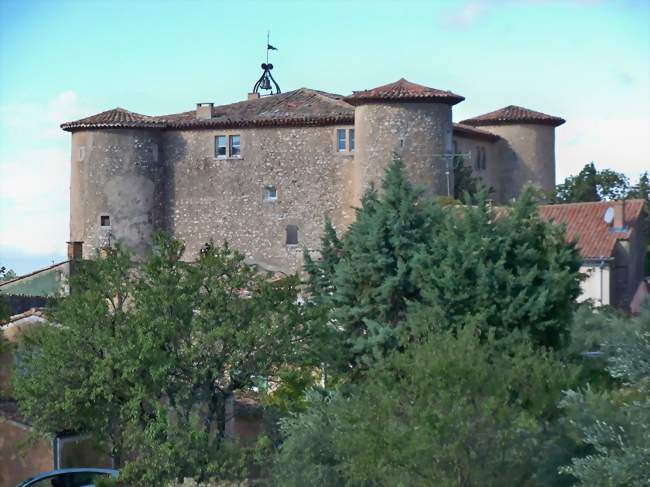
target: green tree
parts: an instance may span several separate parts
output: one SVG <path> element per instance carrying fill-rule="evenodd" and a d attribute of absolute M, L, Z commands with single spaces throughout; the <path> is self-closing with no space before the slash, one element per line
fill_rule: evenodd
<path fill-rule="evenodd" d="M 184 247 L 180 242 L 158 236 L 154 252 L 141 264 L 135 264 L 121 248 L 103 260 L 85 262 L 73 288 L 78 290 L 60 303 L 51 317 L 59 326 L 46 327 L 21 347 L 22 362 L 15 375 L 15 392 L 22 411 L 40 431 L 78 430 L 93 433 L 98 440 L 108 443 L 129 485 L 161 485 L 165 481 L 190 476 L 201 478 L 232 475 L 232 446 L 226 434 L 229 406 L 237 392 L 249 391 L 270 377 L 280 376 L 279 371 L 301 351 L 300 309 L 296 302 L 298 281 L 293 277 L 272 283 L 243 262 L 243 256 L 226 246 L 211 246 L 195 264 L 182 261 Z"/>
<path fill-rule="evenodd" d="M 565 203 L 619 200 L 632 197 L 639 192 L 643 192 L 648 182 L 647 174 L 640 176 L 646 185 L 641 182 L 639 186 L 640 190 L 630 186 L 628 177 L 621 173 L 607 169 L 598 171 L 593 162 L 584 166 L 578 175 L 567 177 L 564 182 L 556 186 L 555 191 L 550 196 L 551 203 Z"/>
<path fill-rule="evenodd" d="M 481 199 L 475 205 L 454 208 L 447 212 L 444 222 L 415 259 L 413 275 L 422 297 L 411 320 L 413 332 L 417 333 L 421 323 L 429 324 L 433 315 L 436 325 L 453 328 L 460 325 L 471 324 L 494 329 L 503 334 L 519 328 L 530 334 L 537 343 L 546 346 L 558 347 L 565 341 L 575 300 L 580 293 L 579 280 L 580 257 L 574 246 L 566 243 L 563 228 L 539 218 L 534 191 L 528 187 L 510 210 L 494 209 Z"/>
<path fill-rule="evenodd" d="M 420 300 L 420 290 L 412 280 L 412 260 L 433 233 L 441 218 L 441 212 L 430 198 L 425 197 L 422 189 L 414 188 L 408 180 L 401 160 L 395 160 L 387 168 L 380 193 L 372 188 L 363 196 L 361 208 L 357 210 L 356 219 L 342 240 L 341 259 L 334 267 L 333 284 L 331 318 L 342 330 L 350 363 L 368 363 L 372 356 L 379 356 L 398 345 L 394 328 L 405 318 L 408 301 Z"/>
<path fill-rule="evenodd" d="M 650 202 L 650 177 L 648 171 L 641 174 L 638 184 L 632 188 L 628 194 L 628 198 L 633 198 L 644 199 L 648 205 Z"/>
<path fill-rule="evenodd" d="M 617 326 L 609 341 L 603 344 L 603 351 L 608 357 L 607 371 L 619 385 L 611 390 L 595 390 L 588 387 L 567 392 L 562 402 L 579 442 L 588 447 L 586 455 L 573 457 L 571 464 L 561 470 L 578 478 L 580 485 L 600 487 L 647 486 L 650 481 L 650 360 L 650 307 L 646 307 L 640 315 L 631 319 L 623 317 L 616 318 Z"/>
<path fill-rule="evenodd" d="M 11 269 L 7 270 L 4 266 L 0 266 L 0 281 L 8 281 L 13 279 L 17 277 L 17 274 Z"/>
<path fill-rule="evenodd" d="M 521 333 L 499 340 L 492 334 L 483 337 L 476 328 L 469 326 L 461 329 L 436 332 L 422 342 L 390 355 L 388 359 L 370 371 L 367 380 L 344 395 L 340 394 L 329 402 L 317 402 L 310 411 L 284 423 L 287 439 L 279 454 L 274 480 L 277 485 L 312 485 L 312 479 L 319 478 L 318 485 L 381 486 L 471 486 L 534 485 L 535 457 L 544 421 L 556 414 L 556 405 L 563 389 L 570 385 L 575 374 L 572 368 L 562 364 L 553 353 L 539 349 Z"/>

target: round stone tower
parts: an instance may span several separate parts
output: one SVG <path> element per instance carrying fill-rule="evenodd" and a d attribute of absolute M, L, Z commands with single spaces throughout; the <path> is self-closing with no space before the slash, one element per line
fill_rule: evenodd
<path fill-rule="evenodd" d="M 501 109 L 460 122 L 464 124 L 479 127 L 500 136 L 503 140 L 499 151 L 505 200 L 517 197 L 525 183 L 531 183 L 546 191 L 552 191 L 555 186 L 555 127 L 565 123 L 564 119 L 521 107 L 512 105 Z"/>
<path fill-rule="evenodd" d="M 411 181 L 426 188 L 432 194 L 444 195 L 453 194 L 453 171 L 447 171 L 448 157 L 452 148 L 452 106 L 462 101 L 463 97 L 450 92 L 430 88 L 401 79 L 396 82 L 369 90 L 357 92 L 346 98 L 347 102 L 355 106 L 355 131 L 356 143 L 354 160 L 358 198 L 371 182 L 379 184 L 390 161 L 396 156 L 402 160 Z"/>
<path fill-rule="evenodd" d="M 84 119 L 62 125 L 63 130 L 72 131 L 70 238 L 72 242 L 83 242 L 83 257 L 88 258 L 93 257 L 99 249 L 121 242 L 138 256 L 150 249 L 153 230 L 163 227 L 162 184 L 162 166 L 159 162 L 160 130 L 161 125 L 152 118 L 126 111 L 119 108 Z"/>

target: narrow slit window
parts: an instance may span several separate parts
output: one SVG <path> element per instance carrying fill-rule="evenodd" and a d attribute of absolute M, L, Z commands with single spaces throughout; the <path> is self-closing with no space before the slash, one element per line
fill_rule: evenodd
<path fill-rule="evenodd" d="M 287 225 L 286 228 L 286 245 L 297 245 L 298 243 L 298 227 L 295 225 Z"/>
<path fill-rule="evenodd" d="M 476 169 L 481 169 L 481 148 L 477 146 L 476 148 L 476 152 L 475 165 Z"/>
<path fill-rule="evenodd" d="M 226 136 L 222 135 L 215 136 L 215 157 L 225 158 L 227 155 Z"/>
<path fill-rule="evenodd" d="M 340 152 L 344 152 L 346 149 L 346 133 L 345 129 L 337 129 L 337 150 Z"/>
<path fill-rule="evenodd" d="M 110 227 L 110 217 L 107 215 L 101 215 L 100 218 L 100 223 L 101 227 Z"/>
<path fill-rule="evenodd" d="M 266 186 L 264 189 L 264 201 L 270 201 L 268 202 L 276 201 L 277 199 L 277 190 L 275 186 Z"/>
<path fill-rule="evenodd" d="M 348 133 L 349 135 L 349 151 L 352 152 L 355 150 L 355 129 L 349 129 Z"/>
<path fill-rule="evenodd" d="M 240 157 L 240 135 L 231 135 L 230 138 L 230 157 Z"/>

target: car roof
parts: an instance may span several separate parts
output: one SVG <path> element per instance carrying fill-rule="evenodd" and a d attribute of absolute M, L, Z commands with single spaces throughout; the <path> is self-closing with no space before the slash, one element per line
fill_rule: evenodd
<path fill-rule="evenodd" d="M 107 468 L 95 468 L 90 467 L 86 468 L 69 468 L 59 469 L 41 473 L 27 479 L 17 486 L 19 487 L 29 482 L 40 480 L 54 475 L 65 473 L 104 473 L 109 474 L 115 478 L 118 474 L 118 470 Z"/>

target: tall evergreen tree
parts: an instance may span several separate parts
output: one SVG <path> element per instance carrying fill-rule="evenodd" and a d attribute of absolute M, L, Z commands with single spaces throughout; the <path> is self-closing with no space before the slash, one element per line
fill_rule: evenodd
<path fill-rule="evenodd" d="M 361 208 L 357 210 L 356 219 L 343 239 L 342 258 L 335 268 L 333 280 L 335 290 L 332 297 L 333 306 L 332 319 L 344 330 L 352 362 L 366 361 L 373 355 L 380 355 L 398 345 L 395 329 L 405 316 L 408 302 L 421 299 L 420 290 L 412 280 L 413 258 L 423 248 L 441 219 L 441 213 L 430 198 L 424 197 L 423 190 L 413 187 L 407 178 L 402 161 L 396 159 L 387 168 L 380 193 L 372 188 L 363 196 Z"/>

